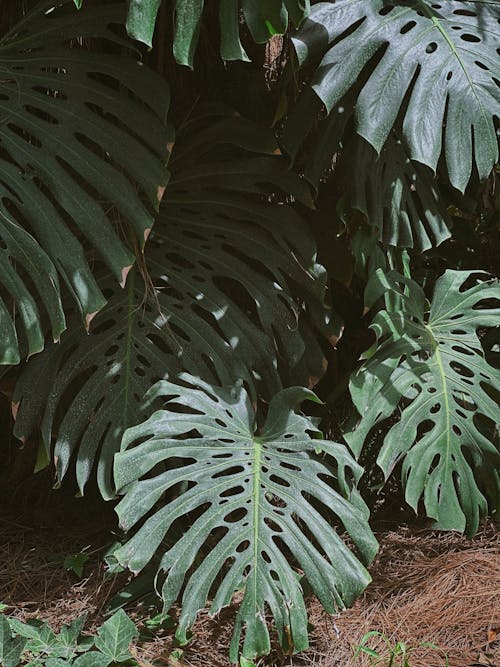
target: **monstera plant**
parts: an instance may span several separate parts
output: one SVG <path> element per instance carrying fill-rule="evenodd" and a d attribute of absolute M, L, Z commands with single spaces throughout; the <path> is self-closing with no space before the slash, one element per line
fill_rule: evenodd
<path fill-rule="evenodd" d="M 51 337 L 57 341 L 66 327 L 65 293 L 70 296 L 87 326 L 107 301 L 94 275 L 96 261 L 107 266 L 116 283 L 123 284 L 134 261 L 133 243 L 141 248 L 153 224 L 155 211 L 167 180 L 166 162 L 169 131 L 163 126 L 169 102 L 167 88 L 154 74 L 141 66 L 134 54 L 117 56 L 104 50 L 123 43 L 112 28 L 124 20 L 122 3 L 107 4 L 77 15 L 68 3 L 43 2 L 0 40 L 1 83 L 0 168 L 0 362 L 14 363 L 43 349 L 46 322 L 50 325 Z M 86 44 L 92 39 L 92 50 Z M 122 222 L 116 225 L 118 214 Z"/>
<path fill-rule="evenodd" d="M 378 548 L 358 485 L 363 472 L 359 459 L 388 478 L 397 472 L 407 505 L 428 518 L 436 528 L 475 534 L 482 516 L 498 507 L 498 282 L 483 270 L 498 207 L 498 121 L 500 105 L 499 10 L 493 2 L 370 0 L 258 0 L 185 1 L 43 0 L 28 14 L 16 3 L 20 21 L 0 38 L 0 389 L 11 401 L 14 437 L 36 447 L 53 469 L 57 486 L 75 483 L 83 495 L 96 478 L 102 499 L 114 499 L 124 536 L 113 557 L 134 573 L 153 571 L 165 613 L 179 601 L 178 641 L 184 644 L 199 612 L 207 605 L 214 616 L 225 606 L 237 607 L 229 659 L 244 664 L 270 652 L 273 630 L 288 653 L 307 648 L 307 591 L 315 595 L 329 614 L 349 606 L 371 580 L 367 569 Z M 223 103 L 221 92 L 236 86 L 235 104 L 245 98 L 248 73 L 259 74 L 274 128 L 255 121 L 240 102 L 238 112 Z M 212 90 L 199 79 L 197 65 L 207 55 L 215 67 Z M 146 65 L 160 61 L 170 86 Z M 248 61 L 254 53 L 263 54 L 264 68 Z M 332 397 L 342 395 L 342 419 Z M 366 456 L 375 439 L 376 456 Z"/>

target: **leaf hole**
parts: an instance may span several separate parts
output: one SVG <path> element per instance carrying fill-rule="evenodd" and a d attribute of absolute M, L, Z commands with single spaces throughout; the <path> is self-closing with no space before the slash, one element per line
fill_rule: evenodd
<path fill-rule="evenodd" d="M 436 42 L 432 42 L 428 44 L 426 48 L 426 53 L 430 54 L 435 52 L 437 50 L 438 46 Z"/>
<path fill-rule="evenodd" d="M 213 475 L 212 474 L 212 479 L 216 479 L 225 477 L 232 476 L 239 473 L 244 472 L 244 468 L 241 466 L 232 466 Z"/>
<path fill-rule="evenodd" d="M 248 549 L 250 545 L 250 542 L 247 540 L 245 540 L 239 544 L 236 548 L 236 552 L 238 553 L 242 553 Z"/>
<path fill-rule="evenodd" d="M 480 68 L 484 70 L 489 71 L 489 67 L 483 63 L 479 61 L 475 61 L 475 65 Z"/>
<path fill-rule="evenodd" d="M 477 43 L 481 42 L 481 39 L 476 35 L 475 35 L 468 33 L 464 33 L 459 37 L 463 40 L 470 43 Z"/>
<path fill-rule="evenodd" d="M 272 474 L 269 479 L 276 484 L 286 488 L 290 487 L 290 483 L 286 480 L 276 475 Z"/>
<path fill-rule="evenodd" d="M 238 523 L 241 519 L 245 517 L 247 512 L 245 509 L 239 508 L 227 514 L 224 518 L 224 522 L 229 524 Z"/>
<path fill-rule="evenodd" d="M 402 27 L 400 30 L 400 34 L 405 34 L 411 30 L 411 29 L 417 25 L 416 21 L 413 20 L 408 22 L 404 25 Z"/>

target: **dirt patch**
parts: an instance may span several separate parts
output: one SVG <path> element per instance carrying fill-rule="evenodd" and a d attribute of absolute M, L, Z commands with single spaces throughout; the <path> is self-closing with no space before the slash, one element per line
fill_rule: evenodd
<path fill-rule="evenodd" d="M 353 658 L 354 649 L 366 632 L 374 630 L 384 634 L 390 647 L 402 641 L 411 649 L 410 667 L 439 667 L 446 664 L 445 656 L 450 667 L 464 667 L 478 661 L 485 665 L 500 665 L 500 642 L 495 639 L 500 623 L 500 554 L 498 537 L 493 525 L 489 522 L 472 542 L 459 535 L 406 528 L 378 532 L 381 550 L 371 569 L 373 581 L 353 608 L 333 617 L 328 616 L 313 599 L 309 603 L 311 625 L 311 649 L 300 656 L 284 656 L 277 651 L 258 664 L 275 666 L 362 667 L 373 664 L 367 655 Z M 126 578 L 105 579 L 103 555 L 113 539 L 114 518 L 112 514 L 97 517 L 88 511 L 85 520 L 57 519 L 49 525 L 39 522 L 36 517 L 13 519 L 11 515 L 0 518 L 0 601 L 10 606 L 9 612 L 20 618 L 37 617 L 48 621 L 56 630 L 86 610 L 89 614 L 87 629 L 94 630 L 104 620 L 106 605 Z M 234 611 L 230 607 L 213 620 L 204 611 L 194 627 L 194 639 L 184 651 L 180 665 L 225 667 Z M 172 634 L 168 631 L 164 636 L 134 648 L 139 664 L 175 664 L 170 656 L 173 646 Z M 64 556 L 82 552 L 88 555 L 82 578 L 63 567 Z M 388 648 L 380 637 L 373 637 L 369 646 L 388 658 Z M 144 611 L 138 606 L 130 612 L 139 624 Z M 435 645 L 439 649 L 422 646 L 423 642 Z"/>

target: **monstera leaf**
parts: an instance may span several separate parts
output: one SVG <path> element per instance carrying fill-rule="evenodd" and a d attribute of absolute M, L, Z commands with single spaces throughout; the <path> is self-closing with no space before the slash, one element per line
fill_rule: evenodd
<path fill-rule="evenodd" d="M 361 418 L 359 426 L 345 438 L 358 455 L 371 428 L 392 415 L 398 415 L 397 423 L 389 428 L 376 461 L 387 476 L 402 459 L 402 474 L 407 501 L 416 511 L 422 495 L 427 516 L 435 519 L 437 527 L 465 531 L 472 536 L 478 528 L 479 517 L 487 512 L 486 491 L 498 489 L 498 451 L 485 433 L 485 418 L 494 424 L 499 416 L 493 388 L 499 386 L 500 374 L 486 362 L 477 329 L 495 326 L 498 320 L 500 291 L 497 281 L 479 281 L 469 272 L 448 271 L 437 281 L 430 310 L 427 316 L 423 290 L 415 283 L 392 272 L 385 276 L 380 269 L 367 289 L 366 305 L 371 306 L 384 294 L 397 294 L 398 309 L 378 312 L 372 325 L 378 340 L 378 345 L 351 380 L 351 394 Z"/>
<path fill-rule="evenodd" d="M 294 409 L 305 399 L 318 400 L 310 391 L 299 387 L 285 389 L 272 398 L 265 423 L 259 429 L 252 403 L 245 390 L 216 388 L 189 376 L 180 377 L 181 384 L 163 381 L 151 390 L 151 398 L 165 397 L 165 406 L 140 425 L 127 431 L 115 461 L 115 480 L 124 497 L 116 508 L 122 527 L 129 530 L 145 519 L 133 537 L 114 554 L 121 563 L 138 572 L 147 564 L 158 549 L 163 550 L 160 569 L 165 575 L 162 591 L 165 611 L 177 600 L 185 581 L 177 636 L 180 642 L 209 598 L 213 615 L 239 597 L 239 606 L 231 646 L 231 660 L 236 662 L 243 627 L 245 631 L 242 653 L 248 659 L 270 652 L 266 615 L 271 612 L 280 641 L 298 651 L 307 647 L 307 619 L 297 565 L 327 611 L 331 613 L 352 603 L 369 581 L 368 573 L 338 535 L 331 523 L 340 520 L 365 563 L 371 561 L 378 547 L 367 523 L 368 513 L 359 496 L 351 489 L 349 480 L 362 472 L 343 445 L 323 440 L 312 420 L 294 413 Z M 177 522 L 190 524 L 184 535 L 169 548 L 162 545 Z"/>
<path fill-rule="evenodd" d="M 312 87 L 330 112 L 348 91 L 363 83 L 355 104 L 357 130 L 379 153 L 399 115 L 402 120 L 403 138 L 409 149 L 409 156 L 435 171 L 443 146 L 451 185 L 463 192 L 469 180 L 474 160 L 480 178 L 487 177 L 499 156 L 493 117 L 498 116 L 500 71 L 497 54 L 498 14 L 495 3 L 448 1 L 430 3 L 423 0 L 401 0 L 392 4 L 382 0 L 334 0 L 314 5 L 309 16 L 293 39 L 300 64 L 321 61 L 313 77 Z"/>
<path fill-rule="evenodd" d="M 343 164 L 353 176 L 349 184 L 350 205 L 361 212 L 378 233 L 379 240 L 388 245 L 402 247 L 411 247 L 423 251 L 439 244 L 450 237 L 451 220 L 446 207 L 446 200 L 428 168 L 410 159 L 401 139 L 391 135 L 384 145 L 380 155 L 361 137 L 355 136 L 347 146 L 343 158 Z"/>
<path fill-rule="evenodd" d="M 108 267 L 117 283 L 122 283 L 135 258 L 115 223 L 118 213 L 130 228 L 128 234 L 141 248 L 152 225 L 159 194 L 168 180 L 165 166 L 167 135 L 163 122 L 168 104 L 167 90 L 160 80 L 132 57 L 104 52 L 113 43 L 122 44 L 111 27 L 124 19 L 123 4 L 114 2 L 78 13 L 63 0 L 43 3 L 0 40 L 0 289 L 0 364 L 17 364 L 22 355 L 30 355 L 43 349 L 45 320 L 49 322 L 53 338 L 57 340 L 66 325 L 61 293 L 61 280 L 73 296 L 87 325 L 106 300 L 95 280 L 93 266 L 97 259 Z M 92 39 L 92 50 L 85 44 Z"/>
<path fill-rule="evenodd" d="M 271 187 L 276 193 L 281 186 L 300 199 L 307 194 L 300 180 L 286 170 L 280 158 L 272 155 L 276 148 L 272 135 L 238 117 L 207 110 L 192 118 L 180 133 L 172 158 L 172 176 L 160 215 L 146 247 L 146 263 L 131 272 L 124 291 L 107 275 L 100 276 L 109 303 L 94 319 L 89 336 L 79 327 L 71 327 L 59 344 L 50 344 L 42 354 L 28 360 L 14 392 L 15 436 L 25 440 L 41 423 L 44 442 L 53 444 L 59 479 L 63 477 L 75 452 L 77 480 L 82 491 L 98 458 L 98 480 L 104 497 L 112 496 L 111 464 L 124 430 L 144 417 L 143 395 L 159 379 L 184 370 L 215 383 L 230 383 L 240 377 L 252 391 L 271 397 L 283 384 L 299 383 L 312 384 L 324 373 L 324 358 L 299 301 L 292 295 L 299 294 L 324 317 L 329 315 L 323 304 L 324 279 L 314 258 L 315 248 L 302 220 L 286 205 L 268 203 L 262 192 Z"/>
<path fill-rule="evenodd" d="M 306 87 L 287 120 L 282 142 L 286 150 L 294 160 L 302 150 L 301 160 L 305 178 L 318 190 L 322 179 L 326 179 L 335 161 L 339 172 L 346 175 L 345 190 L 349 207 L 361 211 L 384 244 L 402 247 L 413 247 L 421 251 L 438 245 L 449 237 L 451 221 L 445 203 L 446 199 L 428 167 L 410 159 L 406 146 L 396 131 L 391 132 L 379 155 L 368 142 L 351 130 L 351 121 L 354 111 L 354 99 L 350 96 L 334 108 L 328 117 L 317 122 L 317 127 L 313 128 L 314 123 L 319 117 L 321 101 Z"/>
<path fill-rule="evenodd" d="M 310 0 L 234 0 L 219 0 L 220 54 L 224 60 L 250 60 L 240 42 L 240 14 L 242 14 L 253 39 L 258 43 L 264 43 L 273 35 L 282 34 L 287 30 L 289 18 L 297 28 L 310 11 Z M 205 4 L 204 0 L 173 0 L 172 7 L 174 23 L 173 53 L 178 63 L 192 67 L 200 32 Z M 158 13 L 162 0 L 129 0 L 129 8 L 126 24 L 129 35 L 151 47 Z M 83 0 L 74 0 L 76 6 L 80 8 Z"/>

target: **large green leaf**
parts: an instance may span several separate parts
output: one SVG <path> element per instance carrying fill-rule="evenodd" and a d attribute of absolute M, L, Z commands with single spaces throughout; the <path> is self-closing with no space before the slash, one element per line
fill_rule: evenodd
<path fill-rule="evenodd" d="M 61 280 L 73 296 L 87 325 L 106 300 L 95 280 L 93 266 L 96 260 L 105 264 L 122 285 L 135 257 L 116 225 L 118 214 L 131 230 L 127 233 L 141 248 L 152 224 L 159 194 L 168 180 L 165 168 L 167 135 L 163 122 L 168 105 L 168 94 L 163 82 L 129 55 L 113 55 L 110 44 L 123 44 L 111 27 L 124 20 L 124 5 L 116 2 L 77 13 L 63 0 L 42 4 L 0 40 L 0 323 L 0 364 L 17 363 L 22 355 L 30 355 L 43 349 L 45 320 L 49 321 L 53 339 L 58 340 L 66 325 L 60 287 Z"/>
<path fill-rule="evenodd" d="M 379 153 L 400 113 L 402 119 L 403 137 L 409 148 L 409 156 L 435 170 L 444 145 L 444 154 L 451 183 L 462 192 L 470 179 L 474 159 L 480 178 L 487 177 L 499 156 L 494 121 L 499 109 L 498 14 L 494 3 L 451 1 L 430 3 L 423 0 L 404 0 L 391 4 L 383 0 L 334 0 L 317 3 L 293 40 L 300 63 L 321 61 L 313 77 L 312 87 L 330 112 L 347 92 L 361 80 L 363 84 L 356 101 L 357 130 Z"/>
<path fill-rule="evenodd" d="M 146 266 L 131 271 L 124 291 L 108 275 L 101 278 L 109 303 L 93 321 L 89 336 L 80 327 L 71 327 L 58 345 L 53 344 L 28 362 L 17 384 L 13 400 L 16 413 L 15 436 L 25 439 L 41 424 L 45 443 L 55 440 L 54 454 L 60 479 L 64 475 L 75 451 L 77 479 L 82 491 L 97 457 L 99 483 L 104 496 L 112 495 L 111 466 L 124 429 L 143 418 L 143 396 L 156 380 L 184 370 L 216 383 L 230 383 L 240 377 L 255 394 L 258 390 L 269 397 L 287 383 L 313 384 L 324 372 L 324 358 L 295 294 L 302 294 L 308 304 L 324 317 L 329 314 L 323 305 L 324 279 L 315 260 L 315 246 L 301 219 L 288 206 L 269 203 L 262 193 L 269 188 L 275 192 L 282 188 L 300 198 L 306 195 L 302 182 L 285 168 L 281 158 L 272 155 L 276 148 L 272 134 L 236 116 L 207 111 L 192 118 L 180 133 L 171 161 L 172 175 L 156 226 L 146 247 Z"/>
<path fill-rule="evenodd" d="M 244 627 L 243 655 L 250 659 L 269 652 L 270 643 L 266 617 L 270 611 L 280 641 L 298 651 L 307 647 L 307 618 L 297 566 L 327 611 L 331 613 L 352 603 L 369 581 L 368 573 L 332 527 L 339 519 L 365 563 L 372 559 L 378 546 L 369 528 L 367 509 L 348 481 L 362 472 L 344 446 L 322 439 L 313 421 L 293 412 L 304 399 L 318 400 L 310 391 L 296 386 L 282 391 L 272 399 L 265 424 L 259 429 L 251 399 L 244 390 L 218 388 L 183 375 L 180 384 L 163 381 L 151 390 L 151 398 L 165 397 L 165 406 L 140 425 L 128 430 L 115 461 L 115 480 L 125 496 L 116 508 L 123 528 L 129 530 L 148 517 L 129 541 L 114 554 L 121 563 L 138 572 L 147 564 L 158 549 L 163 551 L 160 569 L 165 575 L 162 591 L 165 611 L 174 603 L 184 586 L 177 638 L 183 642 L 198 613 L 210 598 L 212 615 L 232 602 L 236 593 L 241 595 L 231 646 L 230 659 L 236 661 Z M 168 548 L 161 544 L 176 523 L 191 524 L 181 539 Z M 186 490 L 178 492 L 182 483 Z"/>
<path fill-rule="evenodd" d="M 342 158 L 342 168 L 347 168 L 352 177 L 349 184 L 350 203 L 352 207 L 362 212 L 371 226 L 373 226 L 379 238 L 387 246 L 410 247 L 423 251 L 438 245 L 450 236 L 451 219 L 447 210 L 444 195 L 429 169 L 420 164 L 409 159 L 407 151 L 401 140 L 395 136 L 390 136 L 384 145 L 380 155 L 361 137 L 355 136 L 347 145 Z"/>
<path fill-rule="evenodd" d="M 367 288 L 366 305 L 370 307 L 384 294 L 397 294 L 397 307 L 376 314 L 372 326 L 379 343 L 351 379 L 351 394 L 361 418 L 359 426 L 345 437 L 355 453 L 359 454 L 370 430 L 389 416 L 398 415 L 397 422 L 388 429 L 377 460 L 387 478 L 398 462 L 402 460 L 402 474 L 407 501 L 416 511 L 422 495 L 427 516 L 435 520 L 437 527 L 475 533 L 481 516 L 487 512 L 486 496 L 498 494 L 498 450 L 485 434 L 484 418 L 497 422 L 498 406 L 492 389 L 500 387 L 500 373 L 486 362 L 477 329 L 494 326 L 498 323 L 500 289 L 497 281 L 480 281 L 469 272 L 448 271 L 437 281 L 428 316 L 423 291 L 416 283 L 393 272 L 384 275 L 380 269 Z"/>
<path fill-rule="evenodd" d="M 333 109 L 329 116 L 319 121 L 321 100 L 307 87 L 288 117 L 282 143 L 294 160 L 300 154 L 305 178 L 318 190 L 322 180 L 327 178 L 335 162 L 335 169 L 345 175 L 345 192 L 348 206 L 362 212 L 384 244 L 402 247 L 413 247 L 421 251 L 440 244 L 450 236 L 449 226 L 451 222 L 444 202 L 445 198 L 437 181 L 428 167 L 410 159 L 407 147 L 395 131 L 390 134 L 379 155 L 368 142 L 351 130 L 350 122 L 354 113 L 354 96 L 349 96 Z"/>

